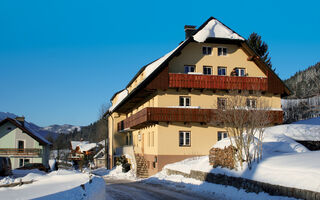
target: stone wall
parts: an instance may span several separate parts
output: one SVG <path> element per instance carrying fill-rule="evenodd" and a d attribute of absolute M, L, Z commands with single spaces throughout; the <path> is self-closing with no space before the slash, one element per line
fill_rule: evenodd
<path fill-rule="evenodd" d="M 228 146 L 227 148 L 225 147 L 224 149 L 214 148 L 210 149 L 209 154 L 209 159 L 210 165 L 213 165 L 213 167 L 221 166 L 222 167 L 226 167 L 232 169 L 234 169 L 235 165 L 234 152 L 236 149 L 232 146 Z"/>
<path fill-rule="evenodd" d="M 300 199 L 313 200 L 320 200 L 320 193 L 312 191 L 301 189 L 277 185 L 246 179 L 239 177 L 232 177 L 221 174 L 217 174 L 209 173 L 198 171 L 191 170 L 189 174 L 174 170 L 166 169 L 168 175 L 181 175 L 187 178 L 191 178 L 212 183 L 226 185 L 235 187 L 239 189 L 243 189 L 247 192 L 256 192 L 254 193 L 265 192 L 274 196 L 283 196 L 292 197 Z"/>

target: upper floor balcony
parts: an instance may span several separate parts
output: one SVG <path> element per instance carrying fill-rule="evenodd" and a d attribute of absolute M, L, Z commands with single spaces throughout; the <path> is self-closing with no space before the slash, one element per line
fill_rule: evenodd
<path fill-rule="evenodd" d="M 181 74 L 169 73 L 169 88 L 181 88 L 204 89 L 210 89 L 233 90 L 245 90 L 264 91 L 268 91 L 268 79 L 261 77 L 251 77 L 229 76 L 205 75 L 185 74 Z"/>
<path fill-rule="evenodd" d="M 0 155 L 6 155 L 23 156 L 41 156 L 42 154 L 42 149 L 32 148 L 4 148 L 0 148 Z"/>
<path fill-rule="evenodd" d="M 217 109 L 204 109 L 182 108 L 167 108 L 151 107 L 147 107 L 138 112 L 137 113 L 118 123 L 118 132 L 127 129 L 138 129 L 160 122 L 176 122 L 193 123 L 191 122 L 198 123 L 212 123 L 219 122 L 217 111 Z M 283 121 L 283 111 L 275 111 L 271 110 L 267 112 L 269 113 L 270 123 L 277 124 L 281 124 Z"/>

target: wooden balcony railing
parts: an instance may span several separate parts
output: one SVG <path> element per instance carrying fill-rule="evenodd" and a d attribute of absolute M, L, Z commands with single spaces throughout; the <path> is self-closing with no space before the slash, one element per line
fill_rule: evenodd
<path fill-rule="evenodd" d="M 245 90 L 264 91 L 268 91 L 268 82 L 267 78 L 259 77 L 244 77 L 228 76 L 206 75 L 181 74 L 169 73 L 169 88 L 182 88 L 205 89 L 213 89 L 232 90 L 236 89 L 237 90 Z"/>
<path fill-rule="evenodd" d="M 42 149 L 30 148 L 18 149 L 20 148 L 0 148 L 0 155 L 38 155 L 38 156 L 42 155 Z"/>
<path fill-rule="evenodd" d="M 181 108 L 165 108 L 151 107 L 147 107 L 137 113 L 118 123 L 118 131 L 130 128 L 131 129 L 135 129 L 142 128 L 155 123 L 160 122 L 184 122 L 191 123 L 189 122 L 202 123 L 211 123 L 218 122 L 217 115 L 217 109 L 203 109 Z M 283 121 L 283 111 L 273 111 L 269 111 L 270 122 L 274 124 L 281 124 Z"/>

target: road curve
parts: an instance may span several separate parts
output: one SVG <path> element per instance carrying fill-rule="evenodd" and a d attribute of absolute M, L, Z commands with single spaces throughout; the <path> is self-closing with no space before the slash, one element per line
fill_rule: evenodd
<path fill-rule="evenodd" d="M 198 193 L 187 191 L 178 191 L 173 188 L 161 185 L 147 184 L 139 181 L 119 180 L 109 179 L 105 179 L 106 183 L 106 188 L 107 198 L 105 199 L 112 200 L 193 200 L 197 199 L 202 200 L 215 200 L 218 198 L 212 197 L 204 196 Z"/>

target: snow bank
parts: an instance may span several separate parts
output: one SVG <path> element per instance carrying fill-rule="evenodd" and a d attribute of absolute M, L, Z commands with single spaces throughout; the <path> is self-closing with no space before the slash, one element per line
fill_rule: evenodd
<path fill-rule="evenodd" d="M 142 181 L 148 184 L 161 184 L 165 186 L 173 187 L 177 190 L 182 192 L 186 190 L 196 192 L 201 194 L 205 197 L 212 199 L 213 197 L 216 199 L 229 199 L 250 200 L 254 200 L 258 199 L 265 200 L 288 200 L 293 198 L 275 196 L 271 196 L 265 193 L 247 193 L 245 190 L 241 189 L 240 190 L 234 187 L 215 184 L 210 183 L 197 180 L 189 178 L 186 178 L 180 175 L 168 175 L 163 171 L 147 179 Z"/>
<path fill-rule="evenodd" d="M 281 134 L 291 138 L 295 140 L 302 141 L 320 141 L 320 125 L 312 125 L 307 123 L 318 123 L 319 119 L 315 118 L 311 120 L 305 120 L 292 124 L 282 125 L 270 127 L 265 130 L 265 137 L 269 136 L 270 135 L 279 135 Z"/>
<path fill-rule="evenodd" d="M 111 170 L 110 170 L 108 174 L 103 177 L 106 177 L 112 179 L 122 179 L 133 180 L 137 180 L 137 178 L 136 178 L 134 170 L 132 169 L 126 173 L 123 173 L 122 171 L 122 167 L 121 165 L 117 165 L 116 167 Z"/>
<path fill-rule="evenodd" d="M 240 36 L 239 35 L 228 28 L 216 19 L 212 19 L 212 20 L 208 22 L 206 26 L 193 36 L 194 40 L 195 40 L 198 42 L 203 42 L 209 37 L 220 38 L 235 39 L 242 40 L 246 40 Z"/>
<path fill-rule="evenodd" d="M 77 199 L 105 199 L 105 184 L 104 180 L 100 177 L 95 176 L 88 173 L 81 173 L 77 171 L 65 170 L 60 170 L 52 172 L 48 174 L 38 174 L 30 173 L 23 177 L 22 178 L 23 181 L 34 180 L 33 184 L 28 184 L 20 186 L 8 188 L 0 188 L 0 194 L 1 198 L 6 199 L 66 199 L 70 200 Z M 21 179 L 19 178 L 12 181 L 16 182 Z"/>
<path fill-rule="evenodd" d="M 242 167 L 244 169 L 232 170 L 220 167 L 214 168 L 210 165 L 208 156 L 191 158 L 175 163 L 164 166 L 164 169 L 170 169 L 183 172 L 188 174 L 192 170 L 229 175 L 230 176 L 241 177 L 257 181 L 273 184 L 303 189 L 320 192 L 320 151 L 310 151 L 302 145 L 296 142 L 294 139 L 305 140 L 310 140 L 313 138 L 319 138 L 320 131 L 318 125 L 293 124 L 289 125 L 283 125 L 266 128 L 263 141 L 263 159 L 258 163 L 253 163 L 252 170 L 249 170 L 246 164 Z M 214 147 L 219 148 L 223 148 L 230 145 L 230 140 L 227 138 L 216 143 Z"/>

